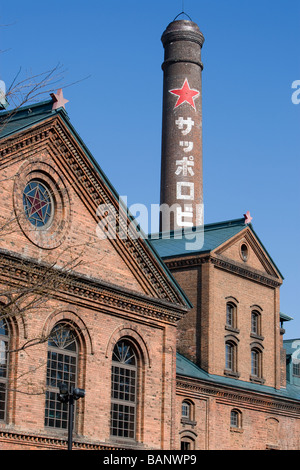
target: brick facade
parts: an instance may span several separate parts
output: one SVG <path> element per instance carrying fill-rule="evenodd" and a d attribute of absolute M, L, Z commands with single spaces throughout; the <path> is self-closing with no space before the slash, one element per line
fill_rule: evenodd
<path fill-rule="evenodd" d="M 270 449 L 279 450 L 298 450 L 300 442 L 299 419 L 299 403 L 293 403 L 261 394 L 230 387 L 224 387 L 199 380 L 194 380 L 183 377 L 178 377 L 177 386 L 177 398 L 178 402 L 177 417 L 178 447 L 181 439 L 186 436 L 194 442 L 194 449 L 199 450 L 266 450 Z M 193 424 L 181 418 L 181 403 L 188 398 L 193 402 L 194 410 Z M 230 423 L 230 415 L 232 410 L 237 410 L 241 416 L 241 428 L 232 427 Z"/>
<path fill-rule="evenodd" d="M 195 374 L 187 365 L 183 373 L 179 367 L 177 378 L 177 426 L 178 446 L 182 439 L 190 443 L 191 449 L 229 450 L 300 449 L 299 399 L 287 399 L 281 392 L 286 390 L 285 364 L 286 360 L 283 345 L 283 331 L 280 327 L 280 287 L 283 279 L 258 241 L 254 238 L 250 228 L 246 227 L 239 234 L 209 253 L 184 254 L 173 257 L 169 254 L 165 261 L 177 281 L 189 296 L 194 307 L 178 322 L 177 335 L 177 348 L 179 353 L 197 366 Z M 226 342 L 229 338 L 236 346 L 236 367 L 232 370 L 226 370 Z M 261 373 L 259 377 L 253 375 L 251 367 L 251 350 L 255 347 L 261 351 Z M 234 324 L 228 325 L 226 315 L 227 302 L 236 306 Z M 259 331 L 254 333 L 251 328 L 251 314 L 253 310 L 259 313 Z M 191 409 L 191 418 L 182 417 L 182 402 L 189 402 Z M 236 427 L 230 425 L 231 411 L 237 410 L 240 421 Z M 246 262 L 241 259 L 240 247 L 245 244 L 248 248 L 248 257 Z"/>
<path fill-rule="evenodd" d="M 110 204 L 117 208 L 117 195 L 69 125 L 64 110 L 51 112 L 51 101 L 21 112 L 25 123 L 36 111 L 45 116 L 39 121 L 2 137 L 0 174 L 1 180 L 0 287 L 2 306 L 12 305 L 7 321 L 9 333 L 9 355 L 6 403 L 6 413 L 0 420 L 0 449 L 61 449 L 66 447 L 66 430 L 45 425 L 45 394 L 49 392 L 47 381 L 49 336 L 55 326 L 61 324 L 70 326 L 76 338 L 77 376 L 76 385 L 86 390 L 86 395 L 76 403 L 74 444 L 76 449 L 177 449 L 184 448 L 207 449 L 299 449 L 300 401 L 287 393 L 284 369 L 285 357 L 279 318 L 279 293 L 282 277 L 250 227 L 246 226 L 209 252 L 170 257 L 163 262 L 147 240 L 122 237 L 120 231 L 130 227 L 131 220 L 121 215 L 117 217 L 118 236 L 114 239 L 99 239 L 96 229 L 99 221 L 96 211 L 100 203 Z M 126 439 L 111 434 L 112 374 L 113 350 L 120 339 L 134 348 L 136 360 L 136 389 L 134 438 Z M 33 229 L 24 211 L 23 193 L 27 183 L 33 179 L 43 182 L 47 186 L 55 203 L 54 216 L 46 229 Z M 238 347 L 234 371 L 225 370 L 225 344 L 228 339 Z M 261 377 L 251 374 L 251 352 L 253 348 L 261 353 Z M 259 330 L 255 335 L 251 330 L 251 313 L 254 309 L 259 315 Z M 234 324 L 227 325 L 226 303 L 235 305 Z M 248 246 L 247 261 L 242 259 L 241 245 Z M 232 411 L 237 425 L 231 426 Z M 186 415 L 181 414 L 184 400 Z M 7 339 L 2 331 L 1 341 Z"/>
<path fill-rule="evenodd" d="M 75 331 L 78 343 L 77 386 L 86 390 L 85 398 L 76 402 L 75 437 L 75 448 L 116 448 L 131 447 L 160 449 L 174 447 L 175 429 L 172 407 L 175 401 L 176 323 L 187 309 L 186 301 L 167 273 L 163 265 L 145 241 L 129 239 L 98 239 L 96 231 L 97 224 L 96 209 L 101 202 L 116 204 L 115 198 L 110 189 L 94 169 L 83 150 L 74 140 L 60 117 L 55 113 L 53 118 L 2 143 L 1 190 L 3 229 L 1 235 L 1 292 L 8 291 L 1 301 L 7 302 L 8 294 L 21 296 L 22 302 L 32 302 L 31 306 L 7 317 L 11 338 L 8 374 L 7 414 L 0 424 L 0 445 L 2 449 L 60 448 L 66 445 L 66 431 L 45 426 L 45 400 L 48 338 L 53 328 L 61 322 L 70 324 Z M 122 338 L 129 342 L 135 350 L 137 361 L 137 372 L 135 440 L 113 438 L 110 434 L 110 417 L 112 354 L 115 344 Z M 55 220 L 49 230 L 35 230 L 24 215 L 22 194 L 26 185 L 33 178 L 47 184 L 55 201 Z M 24 286 L 30 286 L 29 294 L 24 295 Z M 125 219 L 118 223 L 130 223 Z"/>

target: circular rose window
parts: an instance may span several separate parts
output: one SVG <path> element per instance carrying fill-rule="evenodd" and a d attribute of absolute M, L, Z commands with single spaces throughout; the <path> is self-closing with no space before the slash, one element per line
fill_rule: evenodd
<path fill-rule="evenodd" d="M 40 248 L 49 249 L 53 249 L 59 246 L 64 240 L 71 222 L 71 207 L 69 191 L 67 187 L 67 183 L 62 174 L 58 172 L 50 162 L 44 161 L 49 159 L 48 155 L 41 152 L 40 156 L 35 156 L 30 160 L 26 160 L 20 168 L 18 172 L 18 177 L 15 178 L 13 195 L 14 201 L 14 207 L 17 221 L 23 233 L 29 240 Z"/>
<path fill-rule="evenodd" d="M 23 195 L 23 202 L 25 213 L 30 223 L 36 227 L 43 227 L 50 224 L 52 219 L 54 206 L 53 205 L 53 200 L 51 196 L 49 191 L 44 184 L 36 180 L 31 180 L 26 186 Z"/>

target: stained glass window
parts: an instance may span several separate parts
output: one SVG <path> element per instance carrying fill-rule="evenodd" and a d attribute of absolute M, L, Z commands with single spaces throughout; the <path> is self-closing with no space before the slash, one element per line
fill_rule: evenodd
<path fill-rule="evenodd" d="M 31 180 L 26 186 L 23 195 L 23 202 L 25 213 L 29 221 L 36 227 L 43 227 L 49 222 L 52 215 L 53 209 L 53 204 L 51 196 L 49 191 L 41 182 L 36 180 Z"/>

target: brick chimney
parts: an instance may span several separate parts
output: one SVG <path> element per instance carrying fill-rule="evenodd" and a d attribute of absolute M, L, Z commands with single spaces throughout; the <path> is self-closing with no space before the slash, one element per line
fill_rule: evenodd
<path fill-rule="evenodd" d="M 203 224 L 203 188 L 202 157 L 202 76 L 201 48 L 204 42 L 204 38 L 198 27 L 194 22 L 187 20 L 176 20 L 169 24 L 161 38 L 164 49 L 164 60 L 162 67 L 164 73 L 163 86 L 162 146 L 161 163 L 161 190 L 160 201 L 161 207 L 160 230 L 165 231 L 195 226 Z"/>

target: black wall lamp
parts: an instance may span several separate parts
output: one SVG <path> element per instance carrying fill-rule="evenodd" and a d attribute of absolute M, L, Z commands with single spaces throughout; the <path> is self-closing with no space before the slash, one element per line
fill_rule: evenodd
<path fill-rule="evenodd" d="M 59 389 L 58 400 L 62 403 L 69 403 L 68 422 L 68 450 L 72 450 L 73 423 L 74 419 L 74 401 L 85 397 L 85 390 L 83 389 L 71 387 L 70 389 L 65 383 L 60 383 Z"/>

